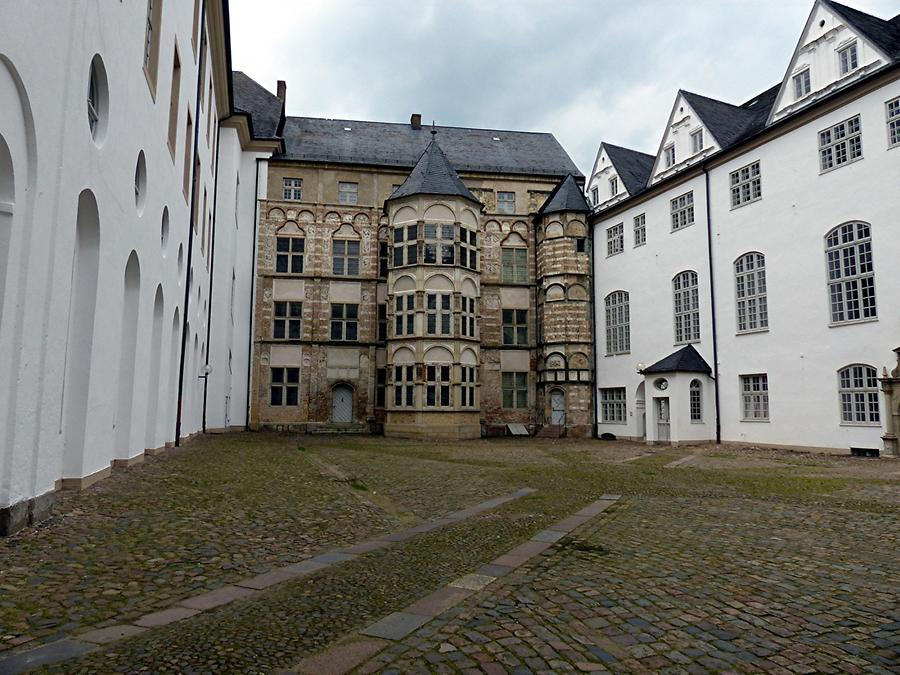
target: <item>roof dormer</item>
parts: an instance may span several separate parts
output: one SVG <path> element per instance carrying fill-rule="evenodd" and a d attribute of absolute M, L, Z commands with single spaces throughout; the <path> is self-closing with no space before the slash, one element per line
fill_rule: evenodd
<path fill-rule="evenodd" d="M 891 35 L 891 24 L 878 18 L 827 0 L 817 0 L 807 20 L 784 77 L 768 122 L 770 124 L 797 111 L 842 87 L 892 62 L 888 52 L 880 46 L 882 35 Z"/>
<path fill-rule="evenodd" d="M 605 143 L 601 143 L 588 184 L 587 192 L 590 204 L 593 208 L 602 210 L 623 200 L 634 196 L 646 187 L 649 170 L 653 160 L 651 155 Z"/>
<path fill-rule="evenodd" d="M 701 160 L 720 149 L 722 145 L 714 130 L 702 114 L 709 104 L 716 104 L 730 108 L 736 107 L 683 91 L 679 91 L 652 169 L 650 184 L 657 182 Z"/>

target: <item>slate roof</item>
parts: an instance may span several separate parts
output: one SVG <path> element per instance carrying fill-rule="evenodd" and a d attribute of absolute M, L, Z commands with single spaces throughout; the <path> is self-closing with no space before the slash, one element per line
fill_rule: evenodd
<path fill-rule="evenodd" d="M 463 197 L 475 203 L 480 203 L 463 183 L 443 152 L 435 138 L 428 145 L 405 181 L 394 192 L 388 199 L 396 199 L 420 194 L 427 195 L 442 195 Z"/>
<path fill-rule="evenodd" d="M 722 148 L 727 148 L 734 144 L 736 140 L 742 137 L 747 128 L 751 126 L 756 117 L 755 111 L 683 90 L 680 92 Z"/>
<path fill-rule="evenodd" d="M 843 18 L 854 28 L 891 58 L 900 58 L 900 14 L 888 21 L 830 0 L 823 0 L 824 4 L 829 7 Z"/>
<path fill-rule="evenodd" d="M 614 166 L 628 194 L 632 196 L 642 191 L 648 183 L 655 160 L 654 156 L 649 154 L 602 142 L 602 147 L 606 149 L 607 155 Z"/>
<path fill-rule="evenodd" d="M 712 371 L 710 367 L 700 354 L 696 350 L 693 346 L 689 344 L 659 361 L 644 369 L 641 374 L 667 373 L 678 372 L 697 372 L 709 375 Z"/>
<path fill-rule="evenodd" d="M 241 71 L 234 71 L 232 77 L 233 96 L 235 112 L 250 115 L 252 137 L 270 139 L 280 137 L 283 118 L 284 103 L 276 96 L 267 90 L 254 80 Z"/>
<path fill-rule="evenodd" d="M 284 127 L 285 152 L 279 158 L 287 159 L 387 166 L 408 169 L 414 166 L 431 139 L 430 127 L 413 128 L 409 123 L 389 123 L 301 117 L 287 117 Z M 441 147 L 453 167 L 458 171 L 473 171 L 564 176 L 570 173 L 580 177 L 581 173 L 569 156 L 552 134 L 546 133 L 490 130 L 458 127 L 437 126 Z"/>
<path fill-rule="evenodd" d="M 538 213 L 542 215 L 563 212 L 572 212 L 589 213 L 590 209 L 581 187 L 577 183 L 573 175 L 569 174 L 552 191 Z"/>

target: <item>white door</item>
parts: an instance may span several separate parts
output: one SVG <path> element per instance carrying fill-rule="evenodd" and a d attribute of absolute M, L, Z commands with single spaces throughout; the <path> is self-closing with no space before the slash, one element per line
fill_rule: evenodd
<path fill-rule="evenodd" d="M 657 423 L 657 441 L 666 442 L 670 442 L 670 422 L 669 399 L 666 397 L 662 398 L 655 398 Z"/>
<path fill-rule="evenodd" d="M 565 395 L 563 391 L 559 389 L 555 389 L 551 391 L 551 424 L 555 426 L 561 426 L 565 425 Z"/>
<path fill-rule="evenodd" d="M 353 419 L 353 413 L 352 390 L 348 385 L 339 385 L 333 388 L 332 399 L 332 422 L 337 423 L 350 423 Z"/>

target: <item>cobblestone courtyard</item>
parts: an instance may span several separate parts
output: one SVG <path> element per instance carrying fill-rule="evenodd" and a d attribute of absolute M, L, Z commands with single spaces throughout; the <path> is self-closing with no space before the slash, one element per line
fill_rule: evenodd
<path fill-rule="evenodd" d="M 22 672 L 20 654 L 44 644 L 64 650 L 99 628 L 131 625 L 143 615 L 169 609 L 177 602 L 286 565 L 312 564 L 312 571 L 167 625 L 136 629 L 126 638 L 65 654 L 74 658 L 42 666 L 55 672 L 310 672 L 316 654 L 366 649 L 353 663 L 358 672 L 835 672 L 900 672 L 900 546 L 900 462 L 728 447 L 648 450 L 639 444 L 514 439 L 433 445 L 373 438 L 246 434 L 203 438 L 176 452 L 115 475 L 85 493 L 64 495 L 51 522 L 0 542 L 0 671 Z M 359 631 L 489 563 L 608 493 L 622 498 L 507 573 L 436 612 L 436 616 L 398 640 L 362 640 Z M 391 540 L 389 548 L 359 547 L 327 567 L 310 560 L 326 551 L 350 548 L 374 537 Z M 472 510 L 471 506 L 527 487 L 536 491 Z M 314 672 L 341 672 L 340 659 L 325 658 Z"/>

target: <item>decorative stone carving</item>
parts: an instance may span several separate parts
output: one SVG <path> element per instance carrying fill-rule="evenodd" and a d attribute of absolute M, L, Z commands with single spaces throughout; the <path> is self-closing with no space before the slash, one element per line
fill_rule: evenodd
<path fill-rule="evenodd" d="M 885 424 L 885 433 L 882 437 L 885 453 L 900 458 L 900 441 L 897 434 L 900 429 L 900 346 L 892 350 L 896 353 L 897 364 L 888 377 L 887 369 L 883 367 L 883 376 L 880 380 L 885 402 L 886 417 Z"/>

